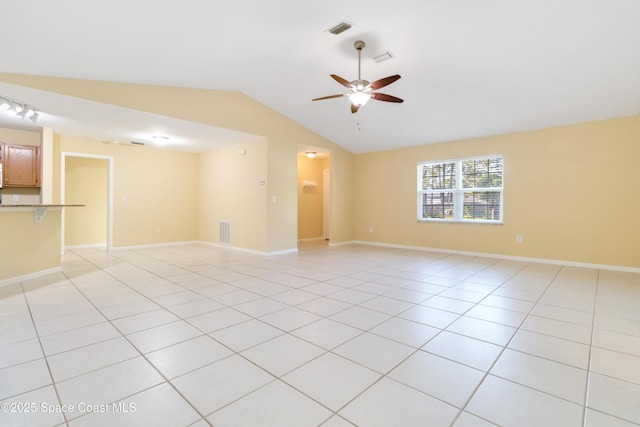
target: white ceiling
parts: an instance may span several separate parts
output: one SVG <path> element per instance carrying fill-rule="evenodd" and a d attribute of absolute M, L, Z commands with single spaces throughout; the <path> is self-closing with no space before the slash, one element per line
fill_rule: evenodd
<path fill-rule="evenodd" d="M 240 91 L 353 152 L 367 152 L 630 115 L 640 114 L 640 0 L 399 0 L 392 2 L 377 0 L 237 0 L 230 2 L 207 0 L 113 0 L 102 2 L 79 0 L 0 0 L 0 72 Z M 140 140 L 161 132 L 180 144 L 173 148 L 198 151 L 224 143 L 242 141 L 253 136 L 0 83 L 0 96 L 8 96 L 37 106 L 44 114 L 37 124 L 51 126 L 56 132 L 108 140 Z M 344 88 L 328 76 L 335 73 L 351 81 L 357 77 L 357 55 L 352 43 L 360 38 L 368 44 L 363 52 L 362 77 L 371 81 L 397 73 L 403 78 L 380 91 L 406 100 L 401 104 L 372 101 L 351 115 L 347 98 L 311 102 L 311 98 L 342 93 Z M 354 27 L 336 37 L 325 30 L 344 20 Z M 394 58 L 381 63 L 374 62 L 370 56 L 389 49 Z M 15 126 L 1 118 L 0 126 Z"/>

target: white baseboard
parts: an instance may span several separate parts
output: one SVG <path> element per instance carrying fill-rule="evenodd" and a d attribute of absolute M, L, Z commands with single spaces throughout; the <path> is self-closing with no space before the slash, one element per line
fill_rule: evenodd
<path fill-rule="evenodd" d="M 166 242 L 160 243 L 139 245 L 123 246 L 112 247 L 112 251 L 131 250 L 144 249 L 160 247 L 168 246 L 181 245 L 204 243 L 200 241 L 179 241 L 175 242 Z"/>
<path fill-rule="evenodd" d="M 92 248 L 100 249 L 105 250 L 107 248 L 105 243 L 97 243 L 99 244 L 94 244 L 74 245 L 69 245 L 65 246 L 65 250 L 79 249 Z"/>
<path fill-rule="evenodd" d="M 222 244 L 211 242 L 203 241 L 199 241 L 195 243 L 199 243 L 220 248 L 227 249 L 256 255 L 265 256 L 273 256 L 290 254 L 299 252 L 297 248 L 286 249 L 284 250 L 267 252 L 233 246 L 231 245 Z"/>
<path fill-rule="evenodd" d="M 0 280 L 0 287 L 11 285 L 17 283 L 34 279 L 47 275 L 57 273 L 62 271 L 62 267 L 56 267 L 51 269 L 43 270 L 23 275 L 9 278 Z"/>
<path fill-rule="evenodd" d="M 356 244 L 360 244 L 360 242 L 358 241 L 350 241 L 336 242 L 330 241 L 329 244 L 329 246 L 336 246 L 336 247 L 349 245 Z"/>
<path fill-rule="evenodd" d="M 195 240 L 196 241 L 186 241 L 172 242 L 138 245 L 112 247 L 112 251 L 136 250 L 178 245 L 201 244 L 218 247 L 218 248 L 229 249 L 252 254 L 266 256 L 284 255 L 285 254 L 297 253 L 297 248 L 294 248 L 276 251 L 264 252 L 266 251 L 261 251 L 212 242 Z"/>
<path fill-rule="evenodd" d="M 586 263 L 563 260 L 546 259 L 538 258 L 513 256 L 478 252 L 462 251 L 425 247 L 366 241 L 351 241 L 350 244 L 359 244 L 373 246 L 378 246 L 392 248 L 451 254 L 491 258 L 527 262 L 567 266 L 626 272 L 636 273 L 640 273 L 640 268 L 610 265 Z"/>
<path fill-rule="evenodd" d="M 172 242 L 142 245 L 122 246 L 112 248 L 112 251 L 119 251 L 145 249 L 170 246 L 178 245 L 197 244 L 203 244 L 231 250 L 263 256 L 274 256 L 291 254 L 299 252 L 297 248 L 266 252 L 243 248 L 203 241 L 183 241 L 181 242 Z M 0 280 L 0 287 L 9 285 L 55 273 L 62 271 L 62 267 L 55 267 L 55 268 L 44 270 L 23 275 Z M 97 248 L 106 249 L 106 245 L 78 245 L 76 246 L 68 246 L 64 249 L 70 249 Z"/>
<path fill-rule="evenodd" d="M 560 260 L 513 256 L 478 252 L 462 251 L 416 246 L 384 243 L 380 242 L 354 240 L 341 242 L 330 242 L 328 246 L 335 247 L 358 244 L 363 245 L 431 252 L 500 259 L 527 262 L 606 270 L 636 273 L 640 273 L 640 268 L 610 265 L 586 263 L 564 260 Z M 202 244 L 262 256 L 273 256 L 293 254 L 299 252 L 296 248 L 267 252 L 203 241 L 184 241 L 142 245 L 113 247 L 112 251 L 144 249 L 165 246 L 195 244 Z M 62 266 L 23 275 L 0 280 L 0 287 L 9 285 L 37 278 L 62 271 Z M 100 247 L 105 245 L 82 245 L 67 248 Z"/>

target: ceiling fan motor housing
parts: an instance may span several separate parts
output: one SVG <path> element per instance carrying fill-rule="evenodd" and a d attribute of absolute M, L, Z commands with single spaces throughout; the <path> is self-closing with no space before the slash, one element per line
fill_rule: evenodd
<path fill-rule="evenodd" d="M 353 90 L 360 92 L 369 89 L 370 82 L 366 80 L 355 80 L 350 83 L 353 85 Z"/>

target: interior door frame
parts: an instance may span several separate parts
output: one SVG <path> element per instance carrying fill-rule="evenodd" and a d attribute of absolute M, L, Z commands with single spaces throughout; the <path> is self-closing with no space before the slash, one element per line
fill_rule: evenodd
<path fill-rule="evenodd" d="M 331 169 L 323 169 L 323 234 L 325 240 L 330 240 L 331 224 Z"/>
<path fill-rule="evenodd" d="M 67 157 L 98 159 L 107 160 L 108 164 L 107 195 L 107 223 L 106 250 L 111 251 L 113 247 L 113 175 L 114 168 L 113 166 L 114 160 L 113 156 L 96 155 L 83 153 L 71 152 L 61 152 L 60 169 L 60 203 L 65 205 L 66 161 Z M 61 220 L 61 254 L 65 254 L 65 216 L 64 209 L 62 209 Z"/>

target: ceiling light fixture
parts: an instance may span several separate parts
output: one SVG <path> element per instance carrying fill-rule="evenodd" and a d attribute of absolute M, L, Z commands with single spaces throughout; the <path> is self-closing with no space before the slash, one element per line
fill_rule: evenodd
<path fill-rule="evenodd" d="M 362 91 L 356 91 L 349 95 L 349 99 L 354 106 L 360 107 L 366 104 L 371 97 L 370 93 Z"/>
<path fill-rule="evenodd" d="M 9 114 L 17 117 L 23 119 L 29 119 L 30 121 L 35 123 L 39 115 L 39 114 L 36 108 L 30 105 L 13 100 L 9 98 L 4 97 L 0 97 L 0 107 Z"/>
<path fill-rule="evenodd" d="M 28 109 L 24 106 L 22 107 L 18 107 L 19 112 L 18 110 L 17 116 L 22 119 L 24 119 L 28 111 Z"/>
<path fill-rule="evenodd" d="M 353 44 L 358 53 L 358 79 L 351 82 L 335 74 L 331 74 L 331 77 L 340 84 L 351 90 L 351 93 L 345 93 L 333 95 L 312 99 L 314 101 L 345 97 L 348 97 L 351 103 L 351 112 L 356 113 L 362 105 L 366 104 L 369 99 L 388 102 L 403 103 L 402 99 L 389 95 L 373 91 L 385 87 L 401 78 L 401 75 L 393 75 L 371 82 L 361 78 L 361 58 L 362 50 L 365 46 L 365 41 L 358 40 Z"/>
<path fill-rule="evenodd" d="M 310 158 L 315 158 L 317 154 L 316 152 L 308 151 L 304 153 L 308 158 L 312 159 Z"/>

